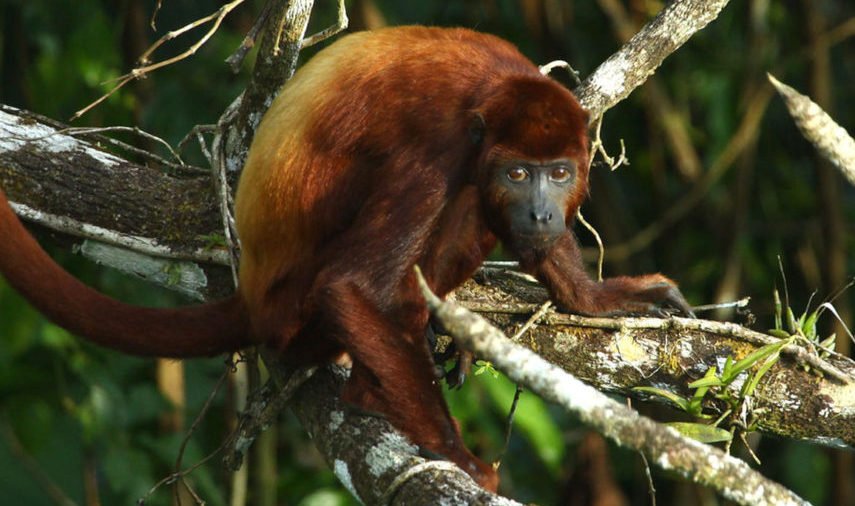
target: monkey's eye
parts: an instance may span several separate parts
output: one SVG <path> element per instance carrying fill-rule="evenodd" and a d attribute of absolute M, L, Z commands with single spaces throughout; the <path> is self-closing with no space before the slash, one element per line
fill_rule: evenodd
<path fill-rule="evenodd" d="M 508 170 L 507 175 L 508 179 L 513 182 L 521 182 L 525 180 L 529 177 L 527 170 L 521 167 L 515 167 Z"/>
<path fill-rule="evenodd" d="M 555 182 L 562 183 L 566 182 L 570 179 L 572 175 L 570 170 L 566 167 L 556 167 L 551 171 L 550 175 L 550 179 Z"/>

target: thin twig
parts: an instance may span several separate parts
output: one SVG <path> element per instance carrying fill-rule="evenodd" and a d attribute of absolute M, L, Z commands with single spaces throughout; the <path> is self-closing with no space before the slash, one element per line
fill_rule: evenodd
<path fill-rule="evenodd" d="M 150 21 L 150 26 L 153 31 L 157 31 L 156 24 L 156 19 L 158 14 L 161 9 L 162 5 L 162 0 L 157 0 L 156 4 L 151 16 Z"/>
<path fill-rule="evenodd" d="M 697 313 L 702 312 L 713 311 L 721 309 L 741 309 L 747 307 L 751 299 L 750 297 L 745 297 L 736 301 L 732 301 L 720 303 L 701 305 L 692 307 L 693 312 Z"/>
<path fill-rule="evenodd" d="M 520 396 L 523 390 L 521 386 L 517 385 L 512 403 L 507 417 L 505 437 L 503 446 L 499 456 L 493 465 L 495 470 L 499 469 L 502 460 L 507 450 L 513 429 L 513 423 L 515 414 Z M 536 325 L 536 324 L 549 310 L 552 306 L 552 301 L 547 301 L 541 305 L 537 311 L 520 327 L 511 339 L 517 343 L 527 331 Z"/>
<path fill-rule="evenodd" d="M 282 367 L 269 366 L 269 370 L 273 373 L 270 380 L 260 389 L 252 394 L 245 411 L 241 416 L 238 426 L 224 441 L 224 447 L 230 448 L 223 460 L 226 468 L 234 471 L 242 465 L 243 458 L 249 447 L 263 430 L 274 422 L 277 416 L 288 403 L 298 388 L 311 378 L 317 372 L 317 367 L 304 367 L 292 372 L 291 376 L 287 378 L 278 377 L 276 373 L 280 372 Z M 276 364 L 275 358 L 264 356 L 263 358 L 267 364 Z"/>
<path fill-rule="evenodd" d="M 198 428 L 212 404 L 215 397 L 223 385 L 234 367 L 232 363 L 221 375 L 216 384 L 208 396 L 204 404 L 188 430 L 186 436 L 183 440 L 176 458 L 175 467 L 176 474 L 179 471 L 187 445 L 193 434 Z"/>
<path fill-rule="evenodd" d="M 608 154 L 601 139 L 601 128 L 603 120 L 602 115 L 596 119 L 594 126 L 594 134 L 590 149 L 593 154 L 599 154 L 613 172 L 623 165 L 630 165 L 629 160 L 626 155 L 626 151 L 623 139 L 620 140 L 621 152 L 616 159 Z"/>
<path fill-rule="evenodd" d="M 504 440 L 501 452 L 493 465 L 494 470 L 498 470 L 507 451 L 513 430 L 513 423 L 519 400 L 524 389 L 520 385 L 516 385 L 514 396 L 506 419 L 506 427 Z"/>
<path fill-rule="evenodd" d="M 207 161 L 212 167 L 213 161 L 211 153 L 204 138 L 204 134 L 209 134 L 214 132 L 217 125 L 207 124 L 205 125 L 195 125 L 178 144 L 179 151 L 182 151 L 187 143 L 189 143 L 192 138 L 195 138 L 199 144 L 200 150 Z"/>
<path fill-rule="evenodd" d="M 584 217 L 581 211 L 581 207 L 577 211 L 576 216 L 579 221 L 594 237 L 598 245 L 599 255 L 597 265 L 597 275 L 598 281 L 602 282 L 603 278 L 603 269 L 605 254 L 604 244 L 597 230 Z"/>
<path fill-rule="evenodd" d="M 234 218 L 232 194 L 227 175 L 226 155 L 224 151 L 226 143 L 221 141 L 225 133 L 226 125 L 231 122 L 233 116 L 237 113 L 242 99 L 238 98 L 231 104 L 219 119 L 216 127 L 217 135 L 214 141 L 216 156 L 212 157 L 214 182 L 218 195 L 218 199 L 225 241 L 229 256 L 229 265 L 231 270 L 234 286 L 238 285 L 238 272 L 240 244 Z M 221 139 L 219 144 L 217 138 Z"/>
<path fill-rule="evenodd" d="M 563 60 L 555 60 L 538 67 L 542 75 L 548 75 L 556 68 L 563 68 L 567 70 L 573 81 L 575 86 L 581 85 L 580 73 L 576 70 L 567 62 Z"/>
<path fill-rule="evenodd" d="M 109 126 L 107 127 L 71 127 L 64 129 L 58 130 L 54 133 L 61 134 L 67 134 L 72 136 L 98 133 L 115 132 L 129 132 L 156 143 L 164 146 L 175 159 L 180 167 L 187 166 L 180 156 L 167 141 L 153 134 L 147 132 L 135 126 L 131 127 L 127 126 Z M 149 152 L 139 150 L 147 153 L 151 156 L 161 161 L 166 165 L 173 165 L 173 164 Z M 137 149 L 130 146 L 130 148 Z"/>
<path fill-rule="evenodd" d="M 240 45 L 231 56 L 228 57 L 225 61 L 234 73 L 239 73 L 241 65 L 249 51 L 253 48 L 256 42 L 258 35 L 265 24 L 272 10 L 275 0 L 268 0 L 252 27 L 244 38 Z"/>
<path fill-rule="evenodd" d="M 301 49 L 304 49 L 330 38 L 346 29 L 348 26 L 349 22 L 346 11 L 344 0 L 338 0 L 337 18 L 336 23 L 318 33 L 312 35 L 303 39 L 301 45 Z"/>
<path fill-rule="evenodd" d="M 643 451 L 638 452 L 642 460 L 646 477 L 648 484 L 648 492 L 650 499 L 650 506 L 656 506 L 657 503 L 656 498 L 656 491 L 650 466 L 646 456 Z M 633 410 L 632 403 L 632 399 L 627 397 L 626 399 L 627 407 Z"/>
<path fill-rule="evenodd" d="M 169 32 L 152 44 L 140 58 L 140 66 L 128 73 L 118 78 L 118 83 L 109 91 L 96 100 L 77 112 L 71 118 L 72 122 L 111 96 L 122 87 L 132 81 L 144 77 L 149 73 L 187 58 L 191 56 L 210 39 L 219 28 L 224 18 L 245 0 L 234 0 L 224 5 L 214 13 L 199 19 L 177 30 Z M 149 58 L 156 49 L 166 42 L 213 20 L 212 28 L 185 51 L 177 55 L 158 62 L 149 64 Z"/>

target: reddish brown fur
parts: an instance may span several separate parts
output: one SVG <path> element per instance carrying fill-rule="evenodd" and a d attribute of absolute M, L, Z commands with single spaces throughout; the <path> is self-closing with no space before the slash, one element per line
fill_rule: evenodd
<path fill-rule="evenodd" d="M 346 350 L 355 364 L 344 397 L 363 408 L 382 414 L 423 448 L 453 460 L 489 489 L 498 485 L 494 470 L 467 451 L 442 399 L 424 334 L 429 316 L 414 279 L 413 266 L 419 264 L 432 288 L 442 296 L 470 277 L 499 239 L 511 238 L 502 198 L 485 180 L 495 166 L 510 161 L 550 162 L 559 159 L 575 162 L 575 182 L 564 203 L 568 225 L 587 192 L 587 117 L 569 91 L 545 77 L 508 42 L 468 30 L 406 27 L 349 35 L 318 54 L 286 85 L 259 126 L 238 190 L 236 210 L 243 251 L 238 296 L 222 303 L 175 310 L 151 310 L 126 306 L 87 289 L 61 271 L 24 232 L 4 202 L 0 211 L 0 236 L 13 239 L 0 243 L 0 271 L 37 306 L 57 322 L 106 346 L 140 354 L 194 356 L 235 349 L 249 340 L 271 345 L 296 364 L 324 361 Z M 562 308 L 587 313 L 647 311 L 673 296 L 674 285 L 661 275 L 593 282 L 585 272 L 571 231 L 547 247 L 513 243 L 524 268 L 540 277 Z M 479 143 L 470 140 L 479 119 L 484 125 Z"/>
<path fill-rule="evenodd" d="M 181 357 L 213 355 L 237 349 L 248 344 L 246 330 L 248 326 L 246 310 L 238 296 L 210 304 L 176 309 L 148 308 L 127 305 L 105 296 L 90 288 L 71 276 L 50 258 L 21 224 L 10 208 L 5 193 L 0 189 L 0 270 L 8 282 L 46 316 L 73 333 L 83 336 L 98 344 L 131 354 L 145 356 Z"/>

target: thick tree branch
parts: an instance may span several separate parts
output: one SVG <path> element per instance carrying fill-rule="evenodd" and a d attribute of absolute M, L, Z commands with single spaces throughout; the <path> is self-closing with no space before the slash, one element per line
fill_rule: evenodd
<path fill-rule="evenodd" d="M 655 386 L 685 397 L 692 396 L 688 384 L 702 377 L 710 366 L 721 368 L 728 355 L 736 360 L 777 339 L 734 324 L 702 320 L 639 318 L 588 318 L 551 312 L 521 338 L 520 344 L 532 349 L 547 360 L 602 390 L 642 399 L 646 396 L 632 389 L 638 386 Z M 823 361 L 798 346 L 786 352 L 761 382 L 752 400 L 759 431 L 781 437 L 804 439 L 826 445 L 855 447 L 855 362 L 847 358 L 832 356 Z M 540 287 L 500 269 L 486 268 L 454 293 L 455 302 L 481 313 L 511 336 L 548 297 Z M 723 412 L 723 406 L 712 402 L 704 407 L 715 417 Z M 823 378 L 817 374 L 821 369 L 827 369 Z"/>
<path fill-rule="evenodd" d="M 292 402 L 294 411 L 342 483 L 365 504 L 416 505 L 454 504 L 515 505 L 520 503 L 483 491 L 464 471 L 445 461 L 428 461 L 418 455 L 418 450 L 383 419 L 353 413 L 337 398 L 348 372 L 342 368 L 332 367 L 321 370 L 298 391 Z"/>
<path fill-rule="evenodd" d="M 177 177 L 149 167 L 141 166 L 107 152 L 92 142 L 63 133 L 66 126 L 31 113 L 0 104 L 0 184 L 11 200 L 17 213 L 30 222 L 83 242 L 82 251 L 94 260 L 184 292 L 196 298 L 215 298 L 232 291 L 225 283 L 227 271 L 221 267 L 226 261 L 225 252 L 211 240 L 220 233 L 215 200 L 208 177 Z M 122 256 L 115 246 L 137 254 Z M 113 247 L 107 248 L 95 245 L 92 241 Z"/>

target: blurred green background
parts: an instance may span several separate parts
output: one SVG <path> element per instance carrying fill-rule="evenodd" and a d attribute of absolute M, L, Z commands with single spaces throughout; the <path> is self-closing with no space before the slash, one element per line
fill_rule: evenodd
<path fill-rule="evenodd" d="M 623 139 L 631 165 L 611 173 L 599 163 L 592 171 L 592 198 L 583 210 L 602 235 L 610 255 L 605 274 L 631 274 L 660 270 L 677 280 L 691 302 L 700 304 L 751 296 L 758 329 L 771 328 L 772 289 L 781 281 L 777 258 L 781 258 L 794 309 L 799 314 L 815 291 L 814 305 L 845 284 L 855 271 L 852 249 L 853 190 L 832 168 L 821 162 L 799 133 L 765 79 L 767 71 L 815 99 L 844 127 L 855 125 L 855 3 L 850 0 L 733 0 L 720 17 L 664 63 L 651 81 L 605 115 L 602 140 L 614 155 Z M 66 497 L 81 505 L 133 504 L 172 469 L 183 437 L 223 370 L 222 359 L 194 360 L 175 372 L 185 383 L 159 388 L 155 377 L 171 366 L 96 349 L 45 322 L 0 280 L 0 503 L 39 506 L 61 504 Z M 148 26 L 155 0 L 77 0 L 73 2 L 0 0 L 0 102 L 63 120 L 102 94 L 158 36 L 216 10 L 222 3 L 208 0 L 167 0 L 159 13 L 156 33 Z M 466 26 L 509 38 L 537 63 L 564 58 L 585 77 L 664 4 L 654 0 L 474 0 L 401 2 L 389 0 L 348 1 L 352 31 L 385 25 L 417 24 Z M 232 74 L 224 63 L 249 29 L 264 2 L 247 0 L 195 56 L 126 87 L 74 125 L 137 125 L 175 144 L 196 124 L 213 123 L 246 83 L 251 57 L 240 74 Z M 629 504 L 648 504 L 647 481 L 638 455 L 601 444 L 574 421 L 525 393 L 502 470 L 503 492 L 516 499 L 544 504 L 586 504 L 574 493 L 593 463 L 610 466 L 614 479 L 609 485 Z M 287 414 L 258 445 L 247 504 L 355 504 L 328 470 L 291 414 Z M 760 437 L 756 442 L 763 472 L 816 504 L 855 504 L 853 454 Z M 492 460 L 502 448 L 504 418 L 515 386 L 485 373 L 447 396 L 476 453 Z M 56 257 L 72 272 L 110 294 L 138 303 L 167 305 L 185 302 L 180 297 L 86 262 L 57 248 Z M 227 387 L 215 397 L 212 409 L 190 441 L 183 463 L 189 466 L 217 448 L 234 422 L 233 390 Z M 230 504 L 232 478 L 214 460 L 191 474 L 192 485 L 210 506 Z M 659 504 L 717 504 L 710 492 L 653 471 Z M 335 1 L 317 2 L 310 32 L 326 26 L 335 18 Z M 851 324 L 852 290 L 835 299 L 834 306 Z M 146 500 L 148 505 L 167 505 L 174 499 L 167 485 Z M 174 55 L 197 38 L 196 34 L 170 43 L 158 55 Z M 642 406 L 643 412 L 664 420 L 677 415 L 660 406 Z M 697 195 L 685 212 L 662 221 L 688 195 Z M 838 350 L 848 354 L 851 342 L 841 337 Z M 181 399 L 176 409 L 167 398 L 171 389 Z M 203 164 L 197 150 L 189 149 L 189 160 Z M 578 232 L 584 244 L 593 244 L 586 232 Z"/>

